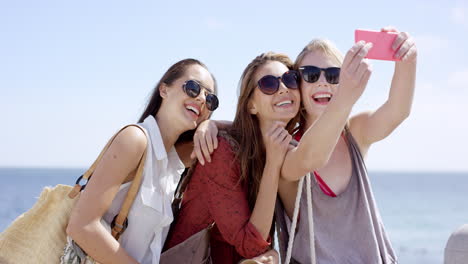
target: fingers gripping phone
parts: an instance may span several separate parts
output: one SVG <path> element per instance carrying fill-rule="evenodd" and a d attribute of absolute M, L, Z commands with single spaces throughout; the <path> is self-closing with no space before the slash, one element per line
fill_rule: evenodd
<path fill-rule="evenodd" d="M 371 59 L 382 60 L 395 61 L 399 61 L 400 59 L 393 58 L 396 52 L 397 51 L 392 49 L 392 45 L 398 35 L 396 32 L 386 32 L 366 30 L 357 29 L 355 32 L 355 42 L 362 40 L 366 42 L 370 42 L 374 45 L 369 51 L 366 58 Z"/>

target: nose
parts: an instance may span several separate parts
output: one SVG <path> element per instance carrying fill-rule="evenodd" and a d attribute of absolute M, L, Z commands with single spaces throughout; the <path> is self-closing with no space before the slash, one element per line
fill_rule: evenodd
<path fill-rule="evenodd" d="M 282 81 L 280 81 L 278 92 L 279 94 L 288 93 L 289 93 L 289 89 L 286 87 Z"/>
<path fill-rule="evenodd" d="M 328 85 L 328 83 L 325 76 L 325 72 L 323 71 L 321 71 L 320 74 L 318 81 L 318 83 L 324 85 Z"/>
<path fill-rule="evenodd" d="M 204 91 L 202 90 L 199 95 L 194 99 L 202 104 L 200 105 L 203 106 L 205 104 L 206 100 L 206 96 Z"/>

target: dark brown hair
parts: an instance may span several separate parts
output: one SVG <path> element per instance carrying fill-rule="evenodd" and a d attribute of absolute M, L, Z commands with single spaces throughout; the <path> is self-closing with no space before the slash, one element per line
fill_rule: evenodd
<path fill-rule="evenodd" d="M 239 183 L 248 185 L 248 202 L 250 210 L 254 209 L 261 180 L 266 161 L 266 156 L 258 119 L 256 115 L 252 115 L 248 110 L 248 102 L 256 86 L 254 78 L 256 72 L 260 67 L 268 62 L 277 61 L 292 69 L 293 64 L 287 55 L 271 52 L 267 52 L 258 56 L 247 66 L 242 75 L 240 80 L 239 95 L 236 114 L 231 128 L 226 131 L 220 131 L 219 135 L 227 139 L 236 155 L 236 159 L 225 166 L 233 166 L 234 161 L 239 161 L 241 173 Z M 182 180 L 175 193 L 175 208 L 180 208 L 180 202 L 184 192 L 189 183 L 197 165 L 196 160 L 187 172 L 185 171 L 186 175 Z M 286 129 L 291 133 L 298 121 L 299 116 L 297 114 L 287 125 Z M 273 237 L 275 226 L 274 220 L 269 234 Z M 272 240 L 272 248 L 274 244 Z"/>
<path fill-rule="evenodd" d="M 271 52 L 267 52 L 258 56 L 247 66 L 242 75 L 240 80 L 239 95 L 236 114 L 231 128 L 229 132 L 238 143 L 239 147 L 235 148 L 236 153 L 236 157 L 240 164 L 241 175 L 240 176 L 241 181 L 248 184 L 248 199 L 250 210 L 254 208 L 262 176 L 266 161 L 266 155 L 258 118 L 250 113 L 248 105 L 253 92 L 257 85 L 254 79 L 256 73 L 261 66 L 269 62 L 276 61 L 282 63 L 289 69 L 293 69 L 293 63 L 287 55 Z M 287 124 L 286 128 L 290 133 L 298 121 L 298 115 Z"/>
<path fill-rule="evenodd" d="M 146 107 L 138 121 L 140 123 L 144 121 L 149 115 L 156 116 L 160 108 L 163 99 L 160 94 L 160 87 L 162 84 L 171 85 L 175 81 L 183 76 L 188 68 L 193 65 L 200 65 L 208 71 L 207 66 L 198 60 L 191 58 L 190 58 L 179 61 L 171 66 L 165 73 L 154 88 L 151 98 L 148 102 Z M 193 140 L 193 135 L 196 130 L 190 130 L 181 134 L 176 142 L 184 142 Z M 214 92 L 217 93 L 217 82 L 211 71 L 210 74 L 214 82 Z"/>

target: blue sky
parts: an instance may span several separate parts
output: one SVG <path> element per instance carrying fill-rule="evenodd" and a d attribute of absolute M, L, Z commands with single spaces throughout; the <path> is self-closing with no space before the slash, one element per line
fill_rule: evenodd
<path fill-rule="evenodd" d="M 123 125 L 137 120 L 155 84 L 170 65 L 183 58 L 194 57 L 203 61 L 217 77 L 220 85 L 220 107 L 212 117 L 216 119 L 232 120 L 235 112 L 237 83 L 244 68 L 259 53 L 271 50 L 286 53 L 293 59 L 312 38 L 329 37 L 344 53 L 353 43 L 355 28 L 379 29 L 387 25 L 392 25 L 403 31 L 409 31 L 415 38 L 419 50 L 417 88 L 412 114 L 394 134 L 371 148 L 367 163 L 369 170 L 395 170 L 468 171 L 468 142 L 466 138 L 468 106 L 468 3 L 461 1 L 394 1 L 384 4 L 380 1 L 343 2 L 314 1 L 186 1 L 19 1 L 0 1 L 0 166 L 39 167 L 85 167 L 90 164 L 111 135 Z M 366 91 L 352 111 L 357 112 L 378 107 L 387 97 L 393 70 L 392 62 L 372 61 L 375 70 Z"/>

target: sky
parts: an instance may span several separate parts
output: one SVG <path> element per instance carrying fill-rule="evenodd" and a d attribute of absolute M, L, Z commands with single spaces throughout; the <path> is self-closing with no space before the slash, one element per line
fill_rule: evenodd
<path fill-rule="evenodd" d="M 86 167 L 90 165 L 110 136 L 123 125 L 137 121 L 155 85 L 168 67 L 182 58 L 194 57 L 205 63 L 218 79 L 220 106 L 213 116 L 214 119 L 233 120 L 237 101 L 236 89 L 242 71 L 255 56 L 270 50 L 287 54 L 293 59 L 311 39 L 320 37 L 332 40 L 344 54 L 354 43 L 354 30 L 358 28 L 378 30 L 388 24 L 410 33 L 415 39 L 418 50 L 418 62 L 416 92 L 411 116 L 390 136 L 372 146 L 367 159 L 368 170 L 399 171 L 468 171 L 468 141 L 466 136 L 468 128 L 468 52 L 468 1 L 462 1 L 361 1 L 92 1 L 10 1 L 0 0 L 0 167 Z M 386 101 L 394 68 L 394 62 L 372 61 L 374 71 L 365 92 L 353 109 L 353 113 L 375 109 Z"/>

